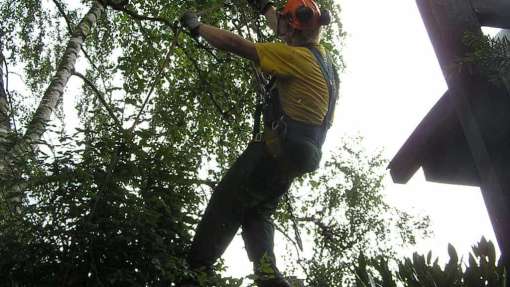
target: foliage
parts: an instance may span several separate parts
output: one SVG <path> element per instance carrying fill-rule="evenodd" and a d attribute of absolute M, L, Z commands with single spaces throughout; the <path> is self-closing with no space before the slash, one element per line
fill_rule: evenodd
<path fill-rule="evenodd" d="M 373 256 L 383 254 L 388 260 L 396 257 L 395 249 L 414 244 L 417 237 L 428 236 L 428 218 L 418 218 L 388 205 L 385 201 L 382 192 L 384 188 L 383 181 L 385 177 L 387 164 L 380 154 L 371 154 L 362 148 L 362 138 L 340 139 L 343 144 L 325 161 L 325 165 L 318 173 L 308 176 L 298 190 L 302 190 L 293 200 L 299 211 L 298 221 L 308 240 L 313 242 L 310 256 L 304 256 L 300 260 L 305 273 L 308 286 L 349 286 L 354 282 L 353 267 L 360 252 Z M 287 218 L 283 216 L 278 219 L 283 226 Z M 291 226 L 287 226 L 287 233 L 292 234 Z"/>
<path fill-rule="evenodd" d="M 204 42 L 179 31 L 173 22 L 187 9 L 201 10 L 216 5 L 221 1 L 191 1 L 131 0 L 127 6 L 116 10 L 109 7 L 85 42 L 82 61 L 75 69 L 88 80 L 79 91 L 72 88 L 65 92 L 60 107 L 78 93 L 75 103 L 79 124 L 61 112 L 48 128 L 38 150 L 15 155 L 6 173 L 4 162 L 0 162 L 2 200 L 8 197 L 21 198 L 22 202 L 0 201 L 0 268 L 1 286 L 167 286 L 189 275 L 184 259 L 194 228 L 212 186 L 240 152 L 250 136 L 255 100 L 253 93 L 252 68 L 248 62 L 209 48 Z M 379 156 L 369 157 L 365 151 L 355 149 L 361 141 L 346 142 L 327 162 L 324 171 L 310 176 L 298 186 L 310 196 L 300 192 L 292 199 L 298 208 L 295 214 L 313 247 L 313 256 L 300 261 L 311 284 L 339 286 L 357 254 L 362 250 L 391 255 L 395 244 L 412 244 L 426 227 L 426 220 L 417 220 L 386 205 L 381 195 L 384 162 Z M 20 140 L 44 90 L 57 70 L 56 66 L 70 33 L 93 1 L 67 1 L 8 0 L 0 2 L 0 33 L 8 68 L 19 73 L 28 89 L 21 85 L 7 87 L 14 108 L 10 111 L 17 128 L 10 138 L 12 143 Z M 205 14 L 202 20 L 259 41 L 268 41 L 274 38 L 242 0 L 238 0 L 223 9 Z M 341 51 L 336 49 L 344 33 L 332 0 L 319 1 L 326 7 L 333 8 L 336 25 L 325 31 L 324 44 L 333 49 L 337 63 L 342 67 Z M 291 234 L 292 217 L 288 209 L 281 208 L 277 215 L 278 223 L 285 234 Z M 242 280 L 216 276 L 216 286 L 239 286 Z M 168 52 L 176 36 L 178 40 L 176 50 Z M 214 271 L 221 273 L 224 267 L 219 262 Z M 170 61 L 164 65 L 166 53 Z M 342 279 L 327 278 L 328 274 Z"/>
<path fill-rule="evenodd" d="M 464 42 L 471 51 L 461 60 L 464 66 L 476 65 L 480 70 L 481 74 L 488 78 L 492 82 L 498 85 L 505 85 L 510 89 L 510 40 L 509 36 L 495 37 L 484 35 L 475 35 L 468 32 L 464 37 Z"/>
<path fill-rule="evenodd" d="M 469 256 L 467 265 L 459 259 L 455 248 L 450 244 L 448 247 L 448 253 L 450 258 L 443 268 L 439 265 L 437 257 L 432 263 L 432 253 L 430 252 L 425 256 L 414 253 L 412 258 L 406 258 L 398 263 L 398 272 L 392 272 L 387 260 L 381 258 L 368 259 L 362 254 L 359 256 L 356 269 L 357 279 L 356 286 L 360 287 L 369 286 L 374 286 L 394 287 L 398 286 L 421 287 L 433 287 L 437 286 L 460 287 L 478 287 L 482 286 L 499 287 L 507 286 L 507 279 L 505 273 L 505 269 L 501 263 L 496 264 L 496 251 L 493 243 L 482 237 L 481 241 L 472 248 L 472 252 Z"/>

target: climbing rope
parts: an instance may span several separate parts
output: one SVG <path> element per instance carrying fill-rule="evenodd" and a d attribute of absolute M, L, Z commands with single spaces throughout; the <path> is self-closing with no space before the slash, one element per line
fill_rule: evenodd
<path fill-rule="evenodd" d="M 180 21 L 175 21 L 172 26 L 172 29 L 174 33 L 173 40 L 159 69 L 150 87 L 147 95 L 143 102 L 141 107 L 132 125 L 129 129 L 129 133 L 132 133 L 135 127 L 139 124 L 141 116 L 143 113 L 150 99 L 166 68 L 169 64 L 176 47 L 178 46 L 179 37 L 182 31 L 182 27 L 179 22 Z M 229 0 L 222 3 L 219 3 L 213 6 L 197 12 L 197 16 L 202 16 L 211 13 L 220 9 L 230 4 Z"/>
<path fill-rule="evenodd" d="M 178 42 L 180 33 L 181 33 L 182 27 L 176 23 L 174 25 L 174 37 L 171 45 L 168 50 L 164 59 L 150 87 L 149 93 L 147 95 L 140 109 L 139 113 L 138 113 L 132 126 L 130 127 L 129 132 L 131 133 L 138 124 L 139 124 L 140 118 L 146 106 L 149 101 L 156 86 L 158 84 L 163 73 L 168 64 Z"/>

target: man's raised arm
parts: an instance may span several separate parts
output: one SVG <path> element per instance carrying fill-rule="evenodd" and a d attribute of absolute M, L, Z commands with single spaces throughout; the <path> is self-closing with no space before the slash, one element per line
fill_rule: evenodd
<path fill-rule="evenodd" d="M 225 30 L 209 25 L 201 23 L 195 13 L 187 11 L 181 19 L 182 24 L 191 31 L 192 34 L 196 36 L 202 36 L 209 44 L 218 49 L 229 52 L 258 63 L 259 59 L 254 43 L 251 42 L 237 35 Z"/>

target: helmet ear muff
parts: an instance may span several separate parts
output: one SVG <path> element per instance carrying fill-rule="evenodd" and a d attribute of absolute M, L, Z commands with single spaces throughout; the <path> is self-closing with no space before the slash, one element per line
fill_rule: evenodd
<path fill-rule="evenodd" d="M 322 26 L 326 26 L 330 24 L 331 22 L 331 14 L 329 10 L 325 9 L 321 9 L 320 24 Z"/>
<path fill-rule="evenodd" d="M 302 5 L 295 11 L 295 15 L 299 22 L 303 23 L 307 23 L 313 19 L 314 14 L 312 9 L 306 6 Z"/>

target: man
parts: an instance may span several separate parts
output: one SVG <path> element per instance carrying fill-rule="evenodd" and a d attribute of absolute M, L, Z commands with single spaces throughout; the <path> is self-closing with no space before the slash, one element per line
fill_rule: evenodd
<path fill-rule="evenodd" d="M 250 5 L 267 18 L 269 25 L 285 43 L 253 43 L 227 31 L 199 22 L 195 13 L 187 12 L 181 21 L 193 34 L 201 36 L 214 47 L 237 55 L 252 61 L 277 80 L 264 109 L 264 131 L 262 137 L 256 137 L 233 165 L 215 189 L 194 237 L 188 261 L 193 270 L 207 272 L 218 258 L 222 255 L 240 227 L 248 255 L 254 266 L 256 284 L 261 287 L 290 287 L 277 268 L 273 247 L 274 229 L 271 218 L 281 197 L 288 191 L 293 179 L 317 168 L 321 157 L 321 147 L 331 120 L 337 93 L 337 79 L 331 61 L 319 44 L 321 26 L 329 24 L 329 12 L 320 10 L 314 0 L 290 0 L 282 11 L 277 12 L 269 0 L 250 0 Z M 184 286 L 199 286 L 191 284 Z"/>

